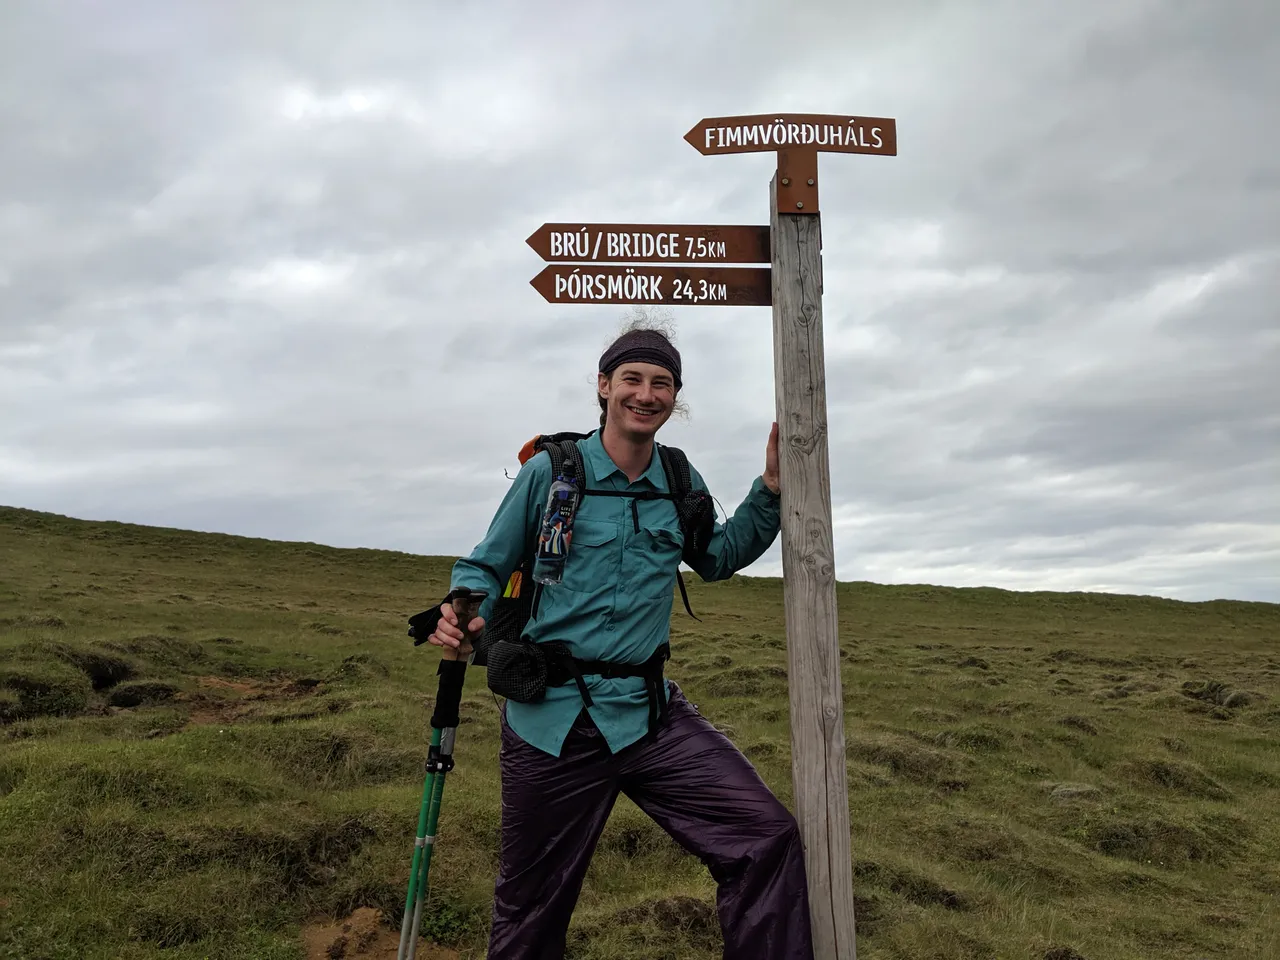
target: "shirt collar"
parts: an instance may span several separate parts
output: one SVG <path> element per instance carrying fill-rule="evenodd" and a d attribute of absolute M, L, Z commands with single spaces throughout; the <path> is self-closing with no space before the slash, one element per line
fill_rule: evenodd
<path fill-rule="evenodd" d="M 616 473 L 625 485 L 627 481 L 626 475 L 618 467 L 604 449 L 601 438 L 601 430 L 597 429 L 585 441 L 585 455 L 592 473 L 597 481 L 603 481 Z M 665 471 L 655 442 L 649 466 L 636 482 L 647 481 L 656 491 L 663 492 L 667 490 Z"/>

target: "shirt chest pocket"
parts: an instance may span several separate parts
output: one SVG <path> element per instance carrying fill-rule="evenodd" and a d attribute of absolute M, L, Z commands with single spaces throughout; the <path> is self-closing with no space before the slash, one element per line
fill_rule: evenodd
<path fill-rule="evenodd" d="M 616 523 L 580 517 L 573 522 L 569 552 L 560 586 L 575 591 L 583 592 L 598 591 L 611 586 L 611 581 L 617 572 L 618 527 Z"/>
<path fill-rule="evenodd" d="M 683 551 L 684 537 L 676 519 L 673 515 L 669 520 L 655 518 L 641 521 L 639 531 L 629 528 L 630 538 L 623 555 L 623 576 L 630 590 L 642 598 L 662 598 L 671 596 Z"/>

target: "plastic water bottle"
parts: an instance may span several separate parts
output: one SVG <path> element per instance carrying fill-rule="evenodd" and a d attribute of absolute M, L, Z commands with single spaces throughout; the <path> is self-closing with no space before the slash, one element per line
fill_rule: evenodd
<path fill-rule="evenodd" d="M 561 475 L 555 477 L 550 489 L 539 536 L 533 572 L 535 582 L 543 584 L 561 583 L 572 537 L 572 525 L 581 496 L 580 490 L 573 478 Z"/>

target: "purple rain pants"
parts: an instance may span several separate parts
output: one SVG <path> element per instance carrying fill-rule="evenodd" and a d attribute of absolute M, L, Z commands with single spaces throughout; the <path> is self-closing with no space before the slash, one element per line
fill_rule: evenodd
<path fill-rule="evenodd" d="M 670 717 L 654 736 L 613 755 L 585 711 L 577 718 L 558 759 L 528 744 L 510 729 L 503 715 L 501 751 L 502 828 L 499 871 L 495 890 L 489 960 L 560 960 L 564 958 L 567 928 L 594 850 L 620 791 L 707 866 L 718 885 L 717 909 L 724 940 L 724 957 L 734 960 L 813 960 L 803 846 L 794 816 L 775 797 L 743 754 L 694 708 L 672 682 L 670 690 Z"/>

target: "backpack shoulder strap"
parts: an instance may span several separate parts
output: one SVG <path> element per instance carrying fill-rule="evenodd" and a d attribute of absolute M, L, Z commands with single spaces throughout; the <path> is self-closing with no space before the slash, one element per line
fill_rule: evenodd
<path fill-rule="evenodd" d="M 687 538 L 693 534 L 687 529 L 685 513 L 682 508 L 685 498 L 692 488 L 692 477 L 688 458 L 681 449 L 657 443 L 659 455 L 663 464 L 671 497 L 676 507 L 677 519 Z M 688 614 L 695 620 L 701 620 L 692 611 L 682 573 L 677 569 L 677 580 L 684 606 Z"/>
<path fill-rule="evenodd" d="M 592 434 L 565 431 L 551 434 L 537 434 L 524 444 L 518 455 L 519 462 L 522 466 L 538 452 L 552 444 L 558 444 L 564 441 L 573 441 L 585 439 Z"/>
<path fill-rule="evenodd" d="M 563 473 L 565 463 L 568 458 L 565 448 L 565 444 L 558 441 L 551 441 L 545 440 L 538 446 L 547 453 L 550 459 L 552 480 Z"/>
<path fill-rule="evenodd" d="M 569 432 L 561 432 L 553 434 L 538 434 L 523 446 L 519 455 L 519 460 L 522 465 L 539 452 L 545 450 L 551 458 L 553 473 L 553 477 L 561 473 L 565 462 L 572 462 L 575 468 L 575 475 L 581 477 L 583 473 L 583 459 L 575 441 L 587 438 L 588 434 Z"/>
<path fill-rule="evenodd" d="M 564 473 L 566 463 L 572 467 L 572 475 L 585 489 L 586 479 L 585 462 L 577 443 L 579 435 L 557 435 L 557 439 L 549 439 L 545 444 L 545 448 L 551 456 L 553 469 L 553 478 Z"/>
<path fill-rule="evenodd" d="M 687 457 L 681 449 L 657 443 L 658 450 L 666 475 L 670 492 L 673 498 L 677 500 L 681 498 L 692 489 L 692 479 L 689 461 Z"/>

